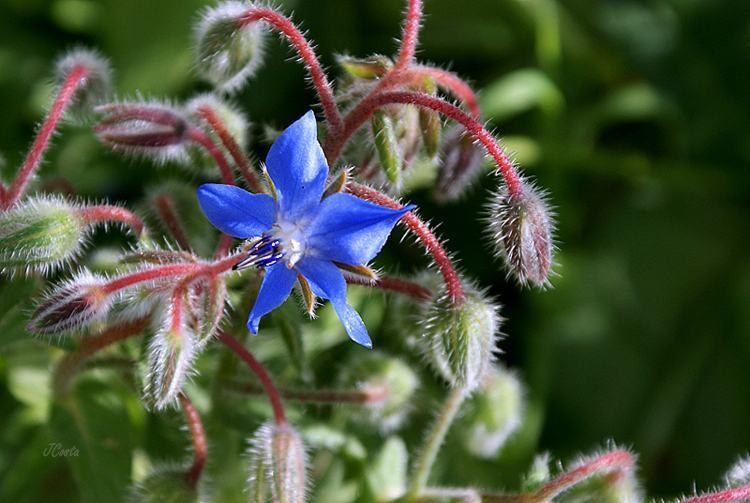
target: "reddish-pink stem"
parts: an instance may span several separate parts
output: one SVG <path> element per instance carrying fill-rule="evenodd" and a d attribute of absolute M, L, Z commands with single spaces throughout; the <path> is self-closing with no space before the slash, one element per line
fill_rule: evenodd
<path fill-rule="evenodd" d="M 388 391 L 386 387 L 382 386 L 368 386 L 357 390 L 299 390 L 279 388 L 279 393 L 284 399 L 307 403 L 318 403 L 323 404 L 336 403 L 367 404 L 382 403 L 388 396 Z M 237 390 L 249 393 L 257 393 L 263 391 L 255 385 L 239 384 Z"/>
<path fill-rule="evenodd" d="M 222 330 L 218 335 L 218 339 L 230 349 L 247 364 L 251 371 L 255 374 L 264 390 L 270 402 L 274 415 L 275 421 L 277 425 L 285 425 L 287 422 L 281 397 L 270 375 L 262 364 L 236 339 Z"/>
<path fill-rule="evenodd" d="M 191 248 L 188 236 L 180 219 L 175 208 L 174 202 L 171 196 L 167 194 L 159 194 L 154 199 L 154 205 L 159 216 L 169 232 L 175 239 L 180 247 L 184 250 L 190 250 Z"/>
<path fill-rule="evenodd" d="M 478 122 L 456 106 L 440 98 L 417 92 L 401 91 L 392 91 L 369 96 L 359 105 L 366 104 L 363 108 L 356 107 L 346 118 L 344 128 L 341 134 L 331 138 L 331 143 L 326 142 L 325 150 L 329 162 L 338 157 L 348 138 L 362 126 L 378 108 L 393 104 L 406 104 L 418 106 L 434 110 L 458 122 L 477 140 L 482 144 L 495 161 L 511 195 L 520 195 L 522 191 L 522 183 L 513 163 L 499 145 L 495 137 Z"/>
<path fill-rule="evenodd" d="M 251 7 L 240 19 L 240 24 L 244 26 L 252 22 L 261 21 L 268 23 L 284 35 L 296 50 L 307 70 L 321 102 L 326 120 L 330 125 L 333 132 L 337 132 L 341 130 L 343 123 L 337 106 L 334 97 L 333 89 L 312 46 L 305 37 L 290 19 L 271 8 L 265 7 Z"/>
<path fill-rule="evenodd" d="M 244 153 L 215 110 L 209 106 L 203 105 L 197 109 L 200 114 L 218 136 L 225 147 L 229 152 L 236 164 L 247 184 L 254 192 L 263 193 L 263 187 L 252 167 L 250 160 Z"/>
<path fill-rule="evenodd" d="M 7 209 L 13 206 L 24 193 L 34 173 L 37 169 L 50 143 L 51 138 L 55 131 L 60 120 L 79 88 L 85 82 L 90 70 L 83 65 L 78 65 L 73 68 L 64 81 L 59 90 L 58 94 L 29 151 L 15 179 L 4 196 L 2 203 L 2 209 Z"/>
<path fill-rule="evenodd" d="M 140 236 L 144 229 L 143 221 L 136 215 L 127 209 L 118 206 L 106 205 L 97 205 L 84 207 L 77 210 L 78 215 L 86 224 L 90 224 L 104 222 L 121 222 L 127 224 L 133 231 L 136 236 Z"/>
<path fill-rule="evenodd" d="M 593 476 L 616 472 L 626 474 L 632 472 L 635 465 L 635 461 L 633 457 L 629 452 L 622 450 L 615 450 L 602 455 L 595 458 L 570 471 L 564 473 L 547 483 L 538 490 L 534 492 L 532 500 L 541 502 L 549 500 L 579 483 Z"/>
<path fill-rule="evenodd" d="M 388 291 L 400 293 L 421 301 L 429 300 L 433 295 L 431 290 L 417 283 L 398 278 L 382 276 L 374 281 L 368 281 L 367 279 L 355 277 L 348 277 L 347 282 L 351 284 L 361 285 Z"/>
<path fill-rule="evenodd" d="M 750 501 L 750 484 L 742 486 L 728 489 L 718 492 L 696 496 L 681 500 L 680 503 L 736 503 Z"/>
<path fill-rule="evenodd" d="M 193 404 L 185 394 L 181 393 L 179 398 L 186 420 L 187 425 L 191 436 L 194 453 L 194 458 L 193 463 L 185 476 L 185 480 L 192 488 L 196 487 L 201 476 L 207 457 L 207 442 L 204 428 L 199 413 Z"/>
<path fill-rule="evenodd" d="M 400 218 L 402 222 L 418 237 L 435 262 L 443 277 L 447 292 L 453 304 L 459 305 L 464 302 L 465 295 L 461 280 L 451 260 L 438 239 L 429 228 L 426 223 L 422 222 L 417 216 L 410 212 Z M 361 198 L 389 208 L 398 209 L 402 208 L 401 204 L 374 189 L 355 183 L 348 183 L 347 191 Z"/>
<path fill-rule="evenodd" d="M 203 266 L 197 263 L 182 263 L 162 266 L 149 269 L 122 276 L 103 285 L 102 290 L 103 294 L 108 295 L 128 287 L 144 282 L 164 279 L 177 276 L 183 276 L 200 270 Z"/>
<path fill-rule="evenodd" d="M 412 63 L 415 54 L 422 17 L 422 0 L 409 0 L 404 25 L 400 48 L 396 63 L 394 67 L 394 72 L 408 67 Z"/>
<path fill-rule="evenodd" d="M 188 134 L 189 138 L 203 147 L 214 159 L 220 171 L 222 179 L 225 184 L 234 185 L 235 183 L 234 176 L 231 168 L 224 155 L 219 148 L 209 136 L 198 128 L 193 127 L 189 129 Z"/>
<path fill-rule="evenodd" d="M 231 248 L 233 241 L 233 237 L 226 234 L 222 234 L 218 243 L 216 251 L 214 255 L 215 258 L 220 258 L 227 254 Z"/>
<path fill-rule="evenodd" d="M 477 97 L 472 88 L 462 79 L 453 73 L 439 68 L 418 65 L 410 68 L 406 71 L 415 76 L 429 76 L 435 81 L 437 85 L 451 93 L 467 106 L 466 107 L 475 119 L 479 119 L 482 116 Z"/>
<path fill-rule="evenodd" d="M 97 335 L 85 338 L 77 351 L 78 356 L 82 358 L 88 357 L 106 347 L 135 335 L 142 333 L 148 323 L 148 317 L 146 317 L 114 325 L 109 327 Z"/>

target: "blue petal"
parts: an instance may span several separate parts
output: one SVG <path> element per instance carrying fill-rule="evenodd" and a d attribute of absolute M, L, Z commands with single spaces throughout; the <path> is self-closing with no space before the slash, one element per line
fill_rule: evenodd
<path fill-rule="evenodd" d="M 372 343 L 362 319 L 354 309 L 346 303 L 346 283 L 342 273 L 332 262 L 307 257 L 301 260 L 296 267 L 308 281 L 314 294 L 322 298 L 330 300 L 338 316 L 350 338 L 359 344 L 371 349 Z"/>
<path fill-rule="evenodd" d="M 318 257 L 353 265 L 366 264 L 374 258 L 383 246 L 396 222 L 414 206 L 409 206 L 396 210 L 388 208 L 369 202 L 348 194 L 338 193 L 323 200 L 316 216 L 308 228 L 308 246 Z"/>
<path fill-rule="evenodd" d="M 289 297 L 297 277 L 297 272 L 293 269 L 287 267 L 285 262 L 281 262 L 267 269 L 257 297 L 248 319 L 247 326 L 252 333 L 257 334 L 259 322 L 262 317 L 278 307 Z"/>
<path fill-rule="evenodd" d="M 280 210 L 285 219 L 294 222 L 307 215 L 319 205 L 323 193 L 328 173 L 328 166 L 321 147 L 317 139 L 317 126 L 313 112 L 309 112 L 288 127 L 271 146 L 266 161 L 267 168 L 276 188 Z"/>
<path fill-rule="evenodd" d="M 236 186 L 217 184 L 205 184 L 198 188 L 198 198 L 201 209 L 211 223 L 223 232 L 238 238 L 247 238 L 253 236 L 258 236 L 269 229 L 275 220 L 275 202 L 270 196 L 263 194 L 252 194 Z"/>

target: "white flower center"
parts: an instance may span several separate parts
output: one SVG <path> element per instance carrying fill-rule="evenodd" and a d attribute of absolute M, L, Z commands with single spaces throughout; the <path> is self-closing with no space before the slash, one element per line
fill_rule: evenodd
<path fill-rule="evenodd" d="M 287 264 L 287 267 L 291 268 L 304 256 L 306 245 L 301 226 L 297 223 L 291 223 L 280 219 L 273 227 L 271 232 L 275 238 L 279 240 L 281 249 L 284 251 L 284 258 Z"/>

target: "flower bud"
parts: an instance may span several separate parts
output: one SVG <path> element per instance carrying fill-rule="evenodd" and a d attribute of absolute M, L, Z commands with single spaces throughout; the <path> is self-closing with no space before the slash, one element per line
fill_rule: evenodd
<path fill-rule="evenodd" d="M 377 79 L 383 76 L 393 68 L 393 62 L 389 57 L 381 55 L 375 55 L 365 58 L 357 58 L 346 56 L 340 56 L 336 59 L 339 65 L 348 75 L 357 79 L 364 79 L 366 80 Z"/>
<path fill-rule="evenodd" d="M 417 376 L 408 365 L 399 359 L 374 352 L 366 355 L 349 367 L 341 382 L 343 386 L 356 386 L 371 399 L 364 402 L 364 407 L 358 407 L 353 411 L 352 420 L 379 429 L 382 433 L 387 433 L 396 429 L 401 425 L 411 410 L 413 396 L 419 384 Z"/>
<path fill-rule="evenodd" d="M 441 147 L 439 168 L 437 180 L 433 194 L 436 200 L 440 202 L 447 202 L 455 200 L 462 196 L 480 174 L 484 160 L 484 150 L 469 136 L 460 128 L 456 127 L 449 130 Z"/>
<path fill-rule="evenodd" d="M 131 490 L 129 501 L 133 503 L 162 503 L 171 501 L 183 503 L 199 503 L 202 499 L 198 488 L 191 486 L 186 479 L 187 467 L 170 467 L 158 468 L 140 483 Z"/>
<path fill-rule="evenodd" d="M 241 87 L 247 79 L 253 75 L 262 62 L 264 47 L 265 31 L 260 23 L 241 24 L 241 19 L 251 5 L 237 1 L 229 1 L 205 10 L 196 29 L 196 41 L 198 61 L 198 71 L 203 78 L 224 91 L 229 92 L 235 91 Z"/>
<path fill-rule="evenodd" d="M 423 330 L 425 341 L 424 349 L 428 360 L 433 367 L 452 387 L 465 389 L 470 392 L 479 385 L 491 361 L 500 320 L 497 312 L 498 308 L 486 298 L 484 294 L 471 287 L 467 287 L 464 301 L 457 305 L 452 303 L 446 295 L 436 296 L 427 309 Z"/>
<path fill-rule="evenodd" d="M 565 473 L 559 475 L 545 485 L 555 489 L 549 492 L 556 493 L 554 500 L 563 503 L 571 503 L 583 501 L 594 501 L 604 503 L 639 503 L 643 501 L 643 497 L 635 475 L 635 458 L 625 450 L 617 449 L 613 447 L 607 451 L 584 457 L 569 466 Z"/>
<path fill-rule="evenodd" d="M 303 443 L 298 433 L 289 424 L 281 424 L 267 423 L 258 430 L 251 441 L 249 453 L 250 459 L 250 474 L 248 482 L 249 501 L 267 501 L 269 493 L 272 501 L 279 503 L 304 503 L 307 488 L 306 455 Z"/>
<path fill-rule="evenodd" d="M 184 162 L 188 160 L 186 148 L 190 142 L 188 137 L 190 125 L 181 112 L 174 107 L 162 104 L 146 102 L 142 103 L 113 103 L 97 107 L 96 111 L 104 115 L 101 120 L 93 129 L 100 141 L 114 150 L 130 155 L 142 156 L 158 163 L 173 161 Z"/>
<path fill-rule="evenodd" d="M 750 484 L 750 457 L 744 456 L 737 461 L 728 471 L 725 475 L 724 478 L 728 487 L 738 487 L 743 485 Z"/>
<path fill-rule="evenodd" d="M 75 68 L 84 67 L 87 73 L 84 80 L 78 88 L 72 100 L 66 109 L 66 113 L 80 123 L 89 116 L 95 107 L 106 100 L 111 90 L 111 69 L 108 62 L 98 52 L 80 48 L 70 51 L 57 62 L 55 76 L 57 85 L 61 85 Z"/>
<path fill-rule="evenodd" d="M 250 126 L 246 117 L 239 109 L 232 104 L 212 94 L 203 94 L 193 98 L 186 103 L 184 108 L 187 114 L 194 124 L 205 122 L 200 109 L 206 108 L 210 109 L 217 115 L 232 137 L 243 150 L 247 148 Z M 216 144 L 221 144 L 221 141 L 217 141 Z"/>
<path fill-rule="evenodd" d="M 438 112 L 427 108 L 419 108 L 419 120 L 423 143 L 428 157 L 432 159 L 437 155 L 440 147 L 440 141 L 442 130 L 442 121 Z M 436 95 L 437 91 L 437 86 L 434 79 L 427 77 L 423 84 L 423 91 L 427 94 Z"/>
<path fill-rule="evenodd" d="M 468 451 L 480 458 L 493 458 L 497 455 L 510 435 L 516 431 L 521 424 L 521 418 L 523 406 L 523 395 L 521 383 L 513 373 L 498 367 L 491 367 L 483 379 L 481 385 L 475 393 L 469 405 L 469 411 L 465 417 L 466 427 L 461 429 L 465 445 Z"/>
<path fill-rule="evenodd" d="M 196 336 L 183 320 L 175 321 L 172 311 L 174 306 L 171 306 L 162 313 L 163 319 L 160 328 L 150 340 L 148 348 L 148 373 L 145 383 L 145 397 L 156 409 L 160 410 L 177 403 L 178 396 L 187 378 L 192 373 L 192 366 L 197 353 L 197 343 Z"/>
<path fill-rule="evenodd" d="M 225 304 L 227 296 L 227 288 L 224 279 L 220 277 L 211 277 L 195 283 L 190 291 L 189 305 L 191 318 L 191 323 L 195 328 L 198 345 L 202 346 L 214 336 L 225 313 Z"/>
<path fill-rule="evenodd" d="M 107 294 L 103 287 L 106 281 L 104 277 L 96 276 L 86 271 L 82 271 L 75 277 L 58 286 L 48 293 L 36 309 L 27 328 L 29 332 L 41 335 L 55 335 L 88 326 L 95 322 L 103 319 L 108 312 L 112 302 L 111 295 Z"/>
<path fill-rule="evenodd" d="M 545 195 L 526 181 L 522 181 L 519 193 L 511 193 L 505 185 L 496 195 L 489 209 L 489 217 L 490 231 L 498 253 L 504 260 L 510 274 L 514 276 L 521 285 L 532 284 L 543 287 L 549 284 L 548 278 L 552 262 L 553 240 L 553 224 L 548 206 L 545 200 Z"/>
<path fill-rule="evenodd" d="M 27 200 L 0 215 L 0 270 L 7 270 L 13 272 L 47 272 L 75 258 L 80 252 L 87 235 L 88 227 L 78 215 L 76 206 L 58 197 L 34 197 Z"/>
<path fill-rule="evenodd" d="M 373 114 L 371 122 L 374 142 L 382 170 L 391 184 L 398 188 L 400 184 L 403 160 L 395 125 L 391 117 L 382 111 L 378 111 Z"/>

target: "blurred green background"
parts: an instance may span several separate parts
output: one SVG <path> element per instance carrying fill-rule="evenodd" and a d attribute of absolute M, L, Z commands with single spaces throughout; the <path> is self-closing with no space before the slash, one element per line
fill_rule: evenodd
<path fill-rule="evenodd" d="M 550 191 L 558 216 L 557 274 L 552 291 L 523 291 L 506 281 L 498 262 L 491 261 L 480 217 L 494 180 L 489 176 L 460 203 L 440 207 L 432 202 L 427 191 L 410 195 L 437 223 L 468 274 L 490 289 L 504 304 L 505 323 L 502 361 L 519 371 L 529 387 L 528 446 L 566 460 L 612 439 L 639 452 L 640 473 L 651 495 L 668 496 L 718 483 L 724 470 L 750 446 L 750 263 L 750 23 L 750 2 L 711 0 L 427 0 L 420 56 L 467 76 L 481 92 L 486 117 L 515 152 L 524 170 Z M 186 98 L 204 88 L 192 77 L 191 26 L 204 0 L 0 0 L 0 152 L 6 181 L 20 161 L 50 95 L 50 64 L 62 50 L 80 44 L 99 48 L 113 62 L 118 95 Z M 333 54 L 393 53 L 403 6 L 401 0 L 300 0 L 280 2 L 308 29 L 327 65 L 334 66 Z M 146 163 L 124 161 L 104 151 L 85 130 L 68 127 L 45 166 L 45 171 L 71 179 L 82 194 L 134 200 L 142 194 L 144 181 L 164 176 Z M 272 40 L 265 66 L 238 99 L 254 122 L 284 126 L 315 100 L 285 44 Z M 446 479 L 457 484 L 478 480 L 517 480 L 531 452 L 529 448 L 512 463 L 469 462 L 450 467 Z M 11 470 L 24 432 L 7 429 L 0 434 L 0 476 L 22 477 Z M 0 403 L 10 404 L 16 394 L 0 355 Z"/>

